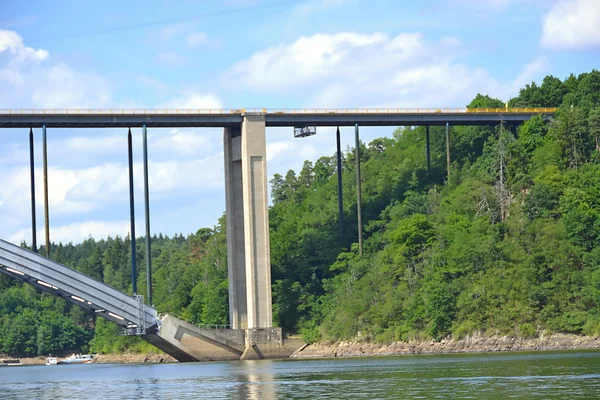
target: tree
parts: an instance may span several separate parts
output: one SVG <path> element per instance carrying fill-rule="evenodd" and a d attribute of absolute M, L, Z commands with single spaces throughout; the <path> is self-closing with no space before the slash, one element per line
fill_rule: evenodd
<path fill-rule="evenodd" d="M 474 99 L 467 106 L 467 108 L 504 108 L 505 104 L 499 99 L 493 98 L 488 95 L 483 95 L 478 93 Z"/>

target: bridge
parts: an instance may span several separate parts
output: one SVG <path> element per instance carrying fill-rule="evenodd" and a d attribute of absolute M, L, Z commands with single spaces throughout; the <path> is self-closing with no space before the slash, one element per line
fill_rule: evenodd
<path fill-rule="evenodd" d="M 272 326 L 272 317 L 266 152 L 266 127 L 293 127 L 301 130 L 318 126 L 354 126 L 356 135 L 358 236 L 359 248 L 362 256 L 362 240 L 359 138 L 359 126 L 426 126 L 426 151 L 428 167 L 430 162 L 429 139 L 429 126 L 446 126 L 447 170 L 450 175 L 450 125 L 479 125 L 520 124 L 538 114 L 550 119 L 557 109 L 551 108 L 506 108 L 450 109 L 315 109 L 293 110 L 244 109 L 226 110 L 0 110 L 0 128 L 30 128 L 30 163 L 33 172 L 33 128 L 42 128 L 44 148 L 46 251 L 50 244 L 47 192 L 46 132 L 47 128 L 143 128 L 146 222 L 146 240 L 148 288 L 147 305 L 139 295 L 129 296 L 45 257 L 0 240 L 0 273 L 26 282 L 116 323 L 132 334 L 137 334 L 180 361 L 276 358 L 288 356 L 302 344 L 285 340 L 280 329 Z M 147 127 L 222 127 L 224 143 L 229 296 L 229 313 L 231 329 L 202 329 L 170 315 L 159 317 L 151 302 L 151 288 L 149 208 L 147 162 Z M 135 249 L 131 136 L 129 131 L 130 200 L 131 208 L 132 249 Z M 341 161 L 339 128 L 337 134 L 338 189 L 340 228 L 342 230 Z M 32 193 L 33 248 L 37 250 L 35 234 L 35 185 L 32 171 L 31 187 Z M 135 292 L 135 254 L 132 250 L 132 272 Z M 309 135 L 315 130 L 307 129 Z"/>
<path fill-rule="evenodd" d="M 306 125 L 327 126 L 386 126 L 453 125 L 493 125 L 501 122 L 519 124 L 538 114 L 548 116 L 554 115 L 556 108 L 400 108 L 312 109 L 254 109 L 186 109 L 140 110 L 136 109 L 106 110 L 97 109 L 79 110 L 62 109 L 40 110 L 0 110 L 0 128 L 37 127 L 88 128 L 145 126 L 150 127 L 224 127 L 240 125 L 246 115 L 258 114 L 265 116 L 265 127 L 281 127 Z"/>

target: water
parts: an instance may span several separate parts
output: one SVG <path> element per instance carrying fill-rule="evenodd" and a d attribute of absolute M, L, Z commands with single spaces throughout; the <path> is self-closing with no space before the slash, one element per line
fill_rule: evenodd
<path fill-rule="evenodd" d="M 255 399 L 382 398 L 445 399 L 450 398 L 521 399 L 600 399 L 600 351 L 573 351 L 569 352 L 543 352 L 415 356 L 314 360 L 253 361 L 150 365 L 83 365 L 12 367 L 0 367 L 0 399 L 117 399 L 210 398 Z"/>

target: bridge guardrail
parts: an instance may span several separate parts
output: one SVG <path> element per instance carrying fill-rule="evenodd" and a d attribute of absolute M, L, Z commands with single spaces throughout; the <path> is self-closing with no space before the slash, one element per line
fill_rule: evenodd
<path fill-rule="evenodd" d="M 208 329 L 231 329 L 233 325 L 223 324 L 202 324 L 193 322 L 188 319 L 176 314 L 172 313 L 160 313 L 159 315 L 158 313 L 158 318 L 162 320 L 162 319 L 168 315 L 174 317 L 183 321 L 201 328 Z"/>
<path fill-rule="evenodd" d="M 328 109 L 267 109 L 266 114 L 335 114 L 435 114 L 442 113 L 440 114 L 480 113 L 552 113 L 556 112 L 557 108 L 546 107 L 526 108 L 506 108 L 501 108 L 360 108 Z M 246 111 L 253 112 L 260 112 L 260 110 L 246 109 Z"/>
<path fill-rule="evenodd" d="M 476 113 L 503 113 L 507 114 L 522 113 L 555 113 L 558 108 L 543 107 L 518 108 L 349 108 L 279 109 L 254 108 L 232 109 L 15 109 L 6 109 L 0 110 L 0 115 L 191 115 L 235 115 L 249 112 L 256 113 L 263 113 L 269 115 L 315 115 L 332 114 L 336 115 L 353 114 L 449 114 Z"/>

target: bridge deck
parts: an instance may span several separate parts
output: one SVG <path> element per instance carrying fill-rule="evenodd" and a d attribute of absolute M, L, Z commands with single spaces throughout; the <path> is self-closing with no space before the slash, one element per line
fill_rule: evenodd
<path fill-rule="evenodd" d="M 64 299 L 69 302 L 88 310 L 125 328 L 144 324 L 145 330 L 154 326 L 158 323 L 157 313 L 154 308 L 139 303 L 137 299 L 89 277 L 84 274 L 28 250 L 2 240 L 0 240 L 0 273 L 28 283 L 42 290 Z"/>
<path fill-rule="evenodd" d="M 148 127 L 221 127 L 241 124 L 244 114 L 257 113 L 265 115 L 266 126 L 274 126 L 278 127 L 311 125 L 322 126 L 352 126 L 356 124 L 363 126 L 395 126 L 444 125 L 448 123 L 455 125 L 494 125 L 503 121 L 507 123 L 521 123 L 536 115 L 548 116 L 555 113 L 556 108 L 480 108 L 474 109 L 458 108 L 446 109 L 426 108 L 416 109 L 382 108 L 374 109 L 319 109 L 283 110 L 253 109 L 214 110 L 72 110 L 0 110 L 0 128 L 37 127 L 60 127 L 73 128 L 130 127 L 146 125 Z"/>

